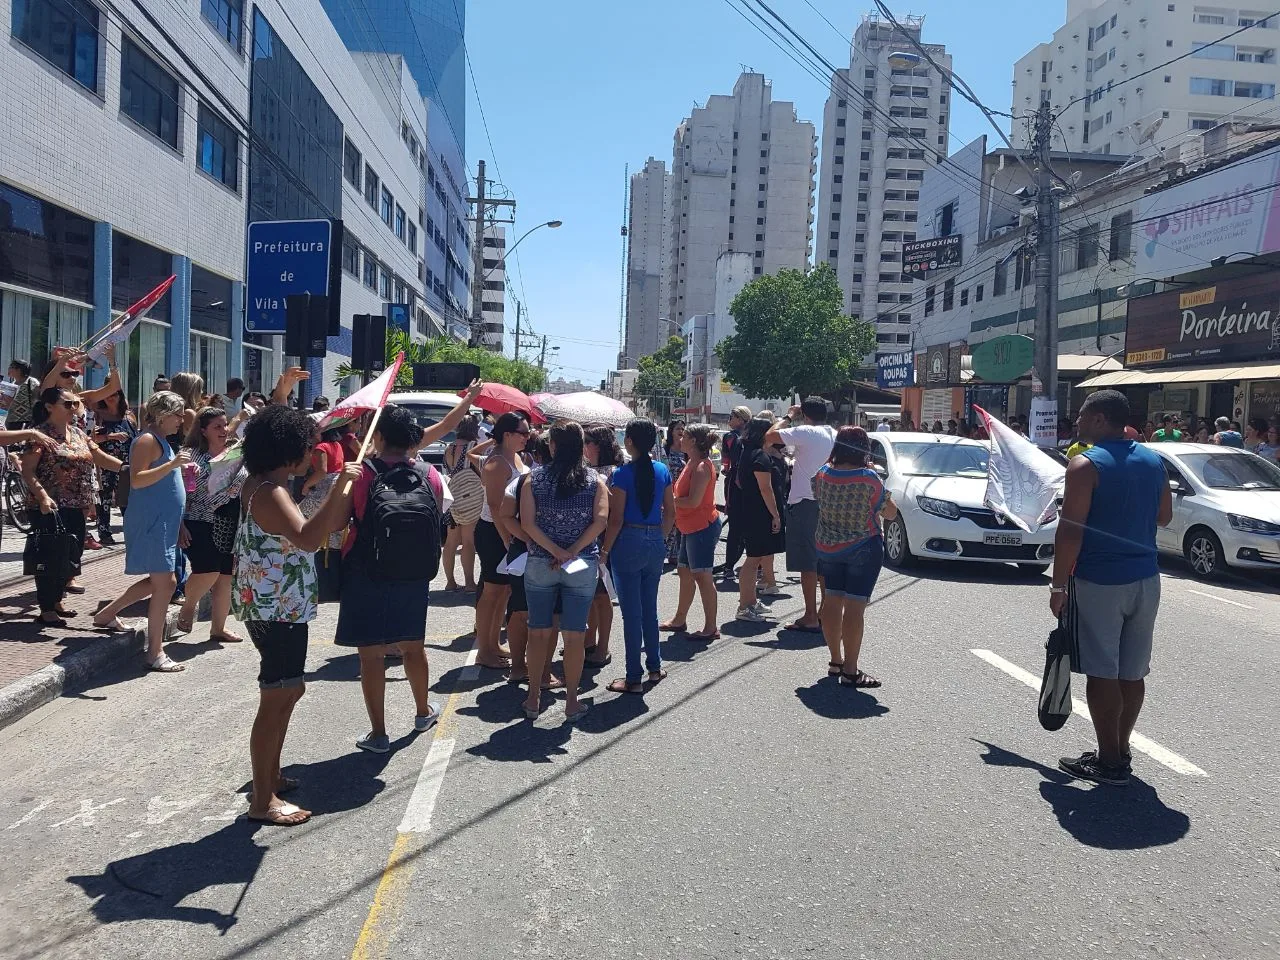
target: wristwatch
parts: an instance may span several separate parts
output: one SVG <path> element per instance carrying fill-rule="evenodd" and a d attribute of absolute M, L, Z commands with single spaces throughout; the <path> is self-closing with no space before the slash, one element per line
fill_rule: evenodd
<path fill-rule="evenodd" d="M 1052 594 L 1062 594 L 1064 595 L 1068 593 L 1068 586 L 1061 586 L 1051 585 L 1050 592 Z"/>

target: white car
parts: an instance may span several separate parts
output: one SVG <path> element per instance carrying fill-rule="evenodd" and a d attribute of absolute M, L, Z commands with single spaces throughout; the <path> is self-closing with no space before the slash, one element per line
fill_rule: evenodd
<path fill-rule="evenodd" d="M 459 398 L 456 394 L 437 392 L 406 391 L 392 393 L 388 401 L 410 410 L 416 423 L 423 428 L 433 425 L 443 419 L 458 403 Z M 420 453 L 420 458 L 437 466 L 443 466 L 445 451 L 455 438 L 455 433 L 451 430 L 444 438 L 424 448 Z M 473 407 L 472 413 L 483 417 L 483 411 Z"/>
<path fill-rule="evenodd" d="M 949 435 L 898 432 L 870 434 L 873 462 L 899 509 L 898 517 L 885 523 L 884 546 L 886 560 L 893 566 L 907 566 L 916 558 L 1018 564 L 1021 569 L 1042 572 L 1052 563 L 1057 517 L 1034 533 L 1025 532 L 984 506 L 989 456 L 987 443 Z"/>
<path fill-rule="evenodd" d="M 1149 447 L 1163 459 L 1173 494 L 1173 518 L 1169 525 L 1157 529 L 1157 546 L 1163 552 L 1183 556 L 1197 576 L 1209 579 L 1223 574 L 1229 566 L 1259 569 L 1280 569 L 1280 466 L 1242 449 L 1189 443 L 1153 443 Z"/>

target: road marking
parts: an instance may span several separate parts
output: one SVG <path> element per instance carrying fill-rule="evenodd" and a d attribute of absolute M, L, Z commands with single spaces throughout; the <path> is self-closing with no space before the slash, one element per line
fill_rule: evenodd
<path fill-rule="evenodd" d="M 478 648 L 472 647 L 456 685 L 442 708 L 431 745 L 399 826 L 396 839 L 377 887 L 365 922 L 362 927 L 352 954 L 352 960 L 372 960 L 386 956 L 390 938 L 406 900 L 406 893 L 425 839 L 455 744 L 456 710 L 464 686 L 478 677 L 480 668 L 477 664 Z"/>
<path fill-rule="evenodd" d="M 1252 610 L 1255 608 L 1250 605 L 1233 600 L 1197 590 L 1188 588 L 1187 592 L 1193 594 L 1215 600 L 1222 603 Z"/>
<path fill-rule="evenodd" d="M 41 802 L 40 804 L 16 821 L 5 829 L 12 830 L 23 825 L 54 802 L 54 798 L 50 797 Z"/>
<path fill-rule="evenodd" d="M 1206 772 L 1186 759 L 1135 731 L 1131 737 L 1130 744 L 1132 748 L 1141 752 L 1181 775 L 1207 777 Z M 987 649 L 970 649 L 971 653 L 1038 692 L 1041 685 L 1041 678 Z M 1090 719 L 1087 707 L 1079 698 L 1072 697 L 1073 712 L 1085 719 Z"/>
<path fill-rule="evenodd" d="M 103 803 L 95 805 L 91 799 L 81 799 L 80 804 L 80 811 L 72 816 L 51 825 L 50 829 L 61 827 L 78 820 L 83 827 L 91 827 L 95 824 L 97 811 L 116 804 L 125 802 L 125 798 L 117 798 Z"/>

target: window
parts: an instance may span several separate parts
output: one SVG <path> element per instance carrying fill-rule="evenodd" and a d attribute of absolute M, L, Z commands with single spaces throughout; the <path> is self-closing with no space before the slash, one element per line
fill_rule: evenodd
<path fill-rule="evenodd" d="M 842 194 L 838 193 L 834 193 L 832 196 L 832 203 L 840 203 L 842 200 Z M 864 199 L 866 198 L 862 197 Z"/>
<path fill-rule="evenodd" d="M 242 32 L 243 0 L 201 0 L 201 13 L 205 20 L 238 52 L 242 51 Z"/>
<path fill-rule="evenodd" d="M 943 237 L 949 236 L 953 233 L 955 225 L 955 218 L 957 202 L 953 200 L 941 208 L 939 215 L 939 231 L 938 236 Z"/>
<path fill-rule="evenodd" d="M 1189 128 L 1192 130 L 1208 130 L 1213 128 L 1221 122 L 1218 118 L 1191 118 Z"/>
<path fill-rule="evenodd" d="M 764 234 L 756 234 L 755 236 L 756 242 L 763 242 L 764 238 Z"/>
<path fill-rule="evenodd" d="M 347 180 L 359 191 L 361 187 L 361 175 L 363 163 L 361 153 L 348 138 L 344 138 L 344 174 Z"/>
<path fill-rule="evenodd" d="M 379 295 L 385 301 L 392 301 L 392 282 L 390 273 L 384 268 L 380 267 L 378 273 L 378 289 Z"/>
<path fill-rule="evenodd" d="M 831 231 L 829 235 L 829 240 L 838 240 L 839 236 L 839 231 Z"/>
<path fill-rule="evenodd" d="M 975 289 L 975 295 L 974 297 L 975 303 L 979 303 L 983 301 L 984 295 L 984 284 L 978 284 Z"/>
<path fill-rule="evenodd" d="M 363 279 L 364 285 L 370 289 L 376 289 L 378 281 L 378 264 L 376 258 L 371 255 L 366 251 L 363 258 Z"/>
<path fill-rule="evenodd" d="M 952 309 L 954 305 L 955 283 L 954 279 L 947 279 L 944 284 L 943 299 L 942 308 L 944 312 Z"/>
<path fill-rule="evenodd" d="M 1211 59 L 1233 61 L 1237 58 L 1235 45 L 1219 43 L 1211 43 L 1202 45 L 1193 45 L 1192 57 L 1202 59 Z"/>
<path fill-rule="evenodd" d="M 1005 294 L 1007 290 L 1008 276 L 1008 261 L 1002 260 L 996 264 L 994 273 L 993 286 L 993 296 L 1001 296 Z"/>
<path fill-rule="evenodd" d="M 759 170 L 759 174 L 763 176 L 767 173 L 767 168 L 765 167 L 760 167 Z"/>
<path fill-rule="evenodd" d="M 758 209 L 764 209 L 765 205 L 765 201 L 761 200 L 757 202 Z M 836 217 L 832 219 L 839 219 Z"/>
<path fill-rule="evenodd" d="M 14 0 L 12 11 L 12 30 L 13 36 L 60 70 L 91 91 L 98 92 L 99 26 L 99 8 L 87 0 Z"/>
<path fill-rule="evenodd" d="M 125 35 L 121 46 L 121 111 L 145 129 L 176 150 L 178 142 L 178 82 Z"/>
<path fill-rule="evenodd" d="M 376 211 L 378 208 L 378 204 L 380 181 L 378 176 L 370 166 L 366 164 L 365 169 L 365 184 L 364 193 L 365 199 L 369 206 Z"/>
<path fill-rule="evenodd" d="M 1193 21 L 1196 23 L 1216 25 L 1224 25 L 1226 21 L 1225 16 L 1220 14 L 1213 14 L 1196 12 L 1193 16 Z"/>
<path fill-rule="evenodd" d="M 352 236 L 344 233 L 342 251 L 342 269 L 353 276 L 359 277 L 359 264 L 360 260 L 359 247 Z"/>
<path fill-rule="evenodd" d="M 1133 220 L 1133 215 L 1132 211 L 1126 211 L 1111 218 L 1108 258 L 1111 261 L 1128 258 L 1131 251 L 1131 244 Z"/>
<path fill-rule="evenodd" d="M 836 137 L 836 146 L 843 146 L 845 143 L 845 138 L 841 137 Z"/>
<path fill-rule="evenodd" d="M 380 215 L 381 219 L 390 227 L 393 222 L 394 197 L 386 187 L 382 187 L 381 192 Z"/>
<path fill-rule="evenodd" d="M 198 164 L 205 172 L 233 190 L 238 190 L 238 157 L 239 135 L 214 111 L 201 102 L 198 108 Z"/>
<path fill-rule="evenodd" d="M 845 118 L 841 117 L 842 118 L 837 118 L 837 124 L 836 122 L 837 127 L 842 127 L 846 126 L 846 122 Z"/>
<path fill-rule="evenodd" d="M 895 283 L 900 281 L 900 275 L 895 273 L 880 273 L 878 276 L 880 282 L 891 283 Z"/>
<path fill-rule="evenodd" d="M 969 292 L 967 288 L 961 290 L 960 299 L 960 304 L 962 307 L 968 305 L 969 299 Z"/>
<path fill-rule="evenodd" d="M 847 107 L 847 100 L 842 98 L 843 99 L 838 99 L 837 105 L 839 108 L 843 108 Z"/>
<path fill-rule="evenodd" d="M 873 68 L 865 68 L 864 71 L 864 79 L 874 79 L 876 75 L 876 70 Z"/>
<path fill-rule="evenodd" d="M 829 260 L 836 260 L 838 257 L 838 250 L 834 249 L 830 249 L 828 256 Z"/>
<path fill-rule="evenodd" d="M 868 198 L 868 192 L 859 192 L 857 195 L 858 202 L 867 202 Z M 836 195 L 837 198 L 841 195 Z"/>
<path fill-rule="evenodd" d="M 1259 83 L 1240 81 L 1235 81 L 1233 95 L 1238 98 L 1259 99 L 1272 99 L 1275 94 L 1275 83 Z"/>
<path fill-rule="evenodd" d="M 926 287 L 925 292 L 925 305 L 924 310 L 925 316 L 929 316 L 934 313 L 935 305 L 935 287 L 931 285 Z"/>

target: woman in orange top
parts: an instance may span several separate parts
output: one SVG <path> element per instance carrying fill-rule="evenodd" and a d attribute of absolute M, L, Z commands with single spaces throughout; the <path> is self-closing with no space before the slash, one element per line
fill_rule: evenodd
<path fill-rule="evenodd" d="M 720 636 L 717 626 L 717 594 L 712 573 L 722 522 L 715 504 L 716 469 L 709 458 L 715 439 L 714 428 L 709 423 L 686 426 L 681 442 L 688 461 L 674 485 L 677 530 L 683 535 L 678 559 L 679 599 L 677 611 L 671 620 L 660 626 L 665 631 L 686 632 L 686 618 L 692 603 L 696 586 L 703 607 L 704 625 L 702 630 L 689 636 L 696 639 L 713 640 Z"/>

